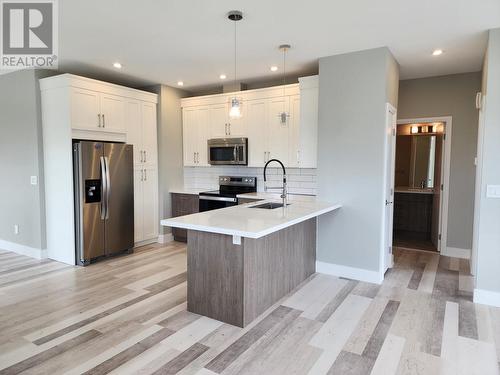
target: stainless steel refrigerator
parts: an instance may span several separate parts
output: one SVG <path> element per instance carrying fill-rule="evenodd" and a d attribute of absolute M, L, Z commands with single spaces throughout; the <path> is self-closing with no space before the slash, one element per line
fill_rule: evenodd
<path fill-rule="evenodd" d="M 133 150 L 132 145 L 113 143 L 85 141 L 73 142 L 74 183 L 75 199 L 76 257 L 78 265 L 86 265 L 97 258 L 112 255 L 132 249 L 134 245 L 134 199 L 133 176 Z"/>

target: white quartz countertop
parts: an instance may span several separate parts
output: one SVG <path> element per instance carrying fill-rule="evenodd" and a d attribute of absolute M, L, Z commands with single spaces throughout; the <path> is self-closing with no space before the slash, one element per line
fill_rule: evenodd
<path fill-rule="evenodd" d="M 259 238 L 296 224 L 341 208 L 341 204 L 316 201 L 307 202 L 297 201 L 290 201 L 290 205 L 285 209 L 281 208 L 271 209 L 249 208 L 267 202 L 280 202 L 280 200 L 264 200 L 255 202 L 209 211 L 184 216 L 161 220 L 161 225 L 180 228 L 250 238 Z"/>
<path fill-rule="evenodd" d="M 281 193 L 259 192 L 252 193 L 248 193 L 242 194 L 237 195 L 237 198 L 249 199 L 276 200 L 280 200 Z M 289 194 L 288 194 L 287 198 L 289 202 L 316 202 L 316 196 L 312 195 Z"/>

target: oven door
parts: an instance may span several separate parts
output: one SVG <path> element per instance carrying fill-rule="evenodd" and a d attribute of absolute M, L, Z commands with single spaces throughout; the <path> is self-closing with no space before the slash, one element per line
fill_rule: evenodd
<path fill-rule="evenodd" d="M 247 150 L 247 139 L 217 139 L 208 141 L 208 162 L 212 165 L 248 165 L 247 159 L 248 157 Z"/>
<path fill-rule="evenodd" d="M 203 212 L 237 205 L 237 198 L 225 197 L 211 196 L 207 196 L 199 195 L 199 212 Z"/>

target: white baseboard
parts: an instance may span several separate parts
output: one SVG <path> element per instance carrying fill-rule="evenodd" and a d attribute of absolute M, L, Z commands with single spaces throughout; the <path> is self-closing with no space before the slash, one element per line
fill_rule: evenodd
<path fill-rule="evenodd" d="M 9 251 L 19 254 L 31 257 L 37 259 L 44 259 L 48 257 L 47 249 L 40 249 L 27 246 L 7 241 L 0 239 L 0 248 Z"/>
<path fill-rule="evenodd" d="M 446 247 L 442 250 L 440 254 L 446 256 L 460 258 L 466 259 L 470 259 L 471 254 L 471 250 L 469 249 L 458 248 L 452 247 Z"/>
<path fill-rule="evenodd" d="M 379 272 L 358 268 L 334 264 L 318 261 L 316 261 L 316 272 L 341 277 L 367 282 L 379 284 L 383 283 L 383 276 Z"/>
<path fill-rule="evenodd" d="M 491 291 L 479 289 L 474 289 L 473 298 L 473 302 L 476 303 L 493 306 L 498 307 L 500 307 L 500 293 L 498 292 Z"/>
<path fill-rule="evenodd" d="M 174 238 L 172 233 L 168 233 L 166 234 L 160 234 L 158 237 L 158 243 L 163 244 L 168 243 L 174 241 Z"/>

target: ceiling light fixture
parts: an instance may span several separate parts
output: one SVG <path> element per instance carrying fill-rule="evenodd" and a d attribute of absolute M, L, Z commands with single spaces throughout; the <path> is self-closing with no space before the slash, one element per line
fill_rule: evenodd
<path fill-rule="evenodd" d="M 273 73 L 274 72 L 278 70 L 278 67 L 276 66 L 271 66 L 270 69 Z"/>
<path fill-rule="evenodd" d="M 225 74 L 222 74 L 218 77 L 223 80 L 227 78 Z"/>
<path fill-rule="evenodd" d="M 287 51 L 292 47 L 288 44 L 284 44 L 279 46 L 279 48 L 283 53 L 283 99 L 285 99 L 285 95 L 286 75 L 286 55 Z M 278 115 L 282 124 L 286 124 L 287 120 L 290 115 L 286 112 L 284 107 L 282 112 Z"/>
<path fill-rule="evenodd" d="M 234 21 L 234 85 L 235 87 L 237 82 L 236 80 L 237 76 L 236 71 L 236 55 L 237 57 L 236 49 L 237 45 L 236 32 L 236 22 L 243 20 L 243 15 L 241 11 L 234 10 L 229 12 L 227 16 L 229 20 Z M 232 95 L 229 99 L 229 117 L 232 119 L 237 119 L 242 117 L 242 99 Z"/>
<path fill-rule="evenodd" d="M 122 68 L 122 64 L 119 62 L 114 62 L 113 65 L 114 68 L 120 69 Z"/>
<path fill-rule="evenodd" d="M 442 54 L 443 54 L 443 50 L 439 49 L 437 49 L 433 51 L 432 55 L 434 56 L 438 56 Z"/>
<path fill-rule="evenodd" d="M 177 84 L 179 86 L 183 86 L 184 85 L 183 81 L 178 81 Z"/>

